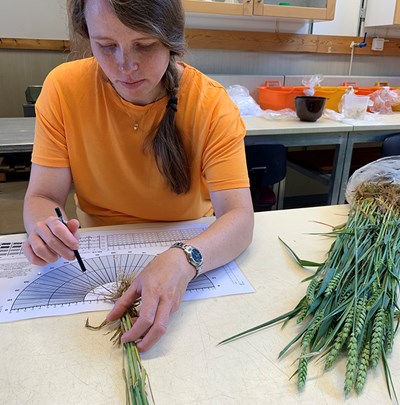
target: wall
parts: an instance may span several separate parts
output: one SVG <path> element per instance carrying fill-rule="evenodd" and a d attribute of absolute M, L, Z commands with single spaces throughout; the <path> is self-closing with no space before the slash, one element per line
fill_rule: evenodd
<path fill-rule="evenodd" d="M 66 10 L 66 0 L 0 0 L 0 37 L 9 38 L 29 38 L 52 39 L 64 39 L 68 38 L 68 28 Z"/>
<path fill-rule="evenodd" d="M 319 73 L 326 75 L 347 75 L 349 70 L 350 56 L 343 55 L 252 52 L 192 49 L 187 53 L 185 60 L 206 73 L 223 74 L 307 75 Z M 55 66 L 67 60 L 68 56 L 61 52 L 4 50 L 0 51 L 0 117 L 23 116 L 22 105 L 25 99 L 24 93 L 27 86 L 31 84 L 41 84 L 49 71 Z M 0 37 L 39 38 L 67 39 L 67 24 L 63 0 L 0 0 Z M 358 4 L 360 0 L 337 0 L 337 12 L 338 20 L 333 22 L 315 23 L 312 27 L 314 31 L 329 33 L 340 29 L 343 35 L 355 35 L 358 25 Z M 361 56 L 355 55 L 351 74 L 365 76 L 399 76 L 399 57 Z M 212 22 L 209 16 L 188 15 L 188 27 L 194 28 L 205 25 L 205 21 Z M 276 22 L 257 19 L 252 28 L 274 31 L 277 27 Z M 295 32 L 307 32 L 310 28 L 308 24 L 288 23 L 285 29 Z M 213 21 L 228 28 L 233 19 L 222 19 L 218 17 Z M 235 23 L 238 28 L 250 27 L 248 19 L 238 19 Z M 385 30 L 380 35 L 395 37 L 398 30 Z M 282 23 L 278 26 L 283 30 Z M 348 18 L 352 13 L 354 18 Z"/>
<path fill-rule="evenodd" d="M 16 117 L 23 116 L 23 105 L 25 102 L 25 91 L 28 85 L 42 84 L 45 77 L 50 70 L 61 63 L 66 59 L 66 55 L 60 52 L 46 52 L 28 51 L 6 50 L 0 50 L 0 117 Z"/>

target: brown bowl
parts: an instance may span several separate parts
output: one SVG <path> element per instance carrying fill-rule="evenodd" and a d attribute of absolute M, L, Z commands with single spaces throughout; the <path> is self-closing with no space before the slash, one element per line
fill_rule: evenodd
<path fill-rule="evenodd" d="M 325 105 L 326 101 L 326 97 L 306 96 L 299 96 L 295 98 L 296 114 L 301 121 L 315 122 L 320 118 L 323 112 Z"/>

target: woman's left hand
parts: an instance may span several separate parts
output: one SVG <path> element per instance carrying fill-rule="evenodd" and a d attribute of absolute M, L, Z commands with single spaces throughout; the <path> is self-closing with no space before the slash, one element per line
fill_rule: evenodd
<path fill-rule="evenodd" d="M 133 281 L 131 285 L 121 298 L 117 300 L 114 307 L 107 317 L 110 322 L 122 317 L 135 300 L 141 298 L 140 312 L 131 329 L 122 336 L 122 342 L 137 341 L 137 349 L 142 352 L 149 350 L 162 336 L 166 332 L 171 314 L 178 309 L 186 290 L 188 284 L 195 275 L 195 269 L 187 260 L 184 252 L 180 249 L 168 249 L 150 262 Z"/>

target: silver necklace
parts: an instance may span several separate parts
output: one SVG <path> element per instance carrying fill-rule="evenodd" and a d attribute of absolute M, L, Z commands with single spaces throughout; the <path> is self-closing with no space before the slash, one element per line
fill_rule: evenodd
<path fill-rule="evenodd" d="M 145 118 L 153 108 L 156 102 L 160 100 L 160 99 L 164 97 L 164 88 L 163 86 L 160 92 L 156 98 L 150 103 L 151 105 L 150 107 L 140 119 L 133 124 L 133 130 L 135 131 L 139 130 L 140 126 L 140 122 L 144 120 Z"/>

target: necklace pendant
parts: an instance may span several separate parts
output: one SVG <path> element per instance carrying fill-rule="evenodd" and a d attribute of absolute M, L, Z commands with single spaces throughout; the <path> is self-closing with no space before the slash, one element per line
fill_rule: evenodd
<path fill-rule="evenodd" d="M 133 123 L 133 128 L 136 132 L 139 128 L 139 124 L 137 123 L 136 123 L 134 125 Z"/>

